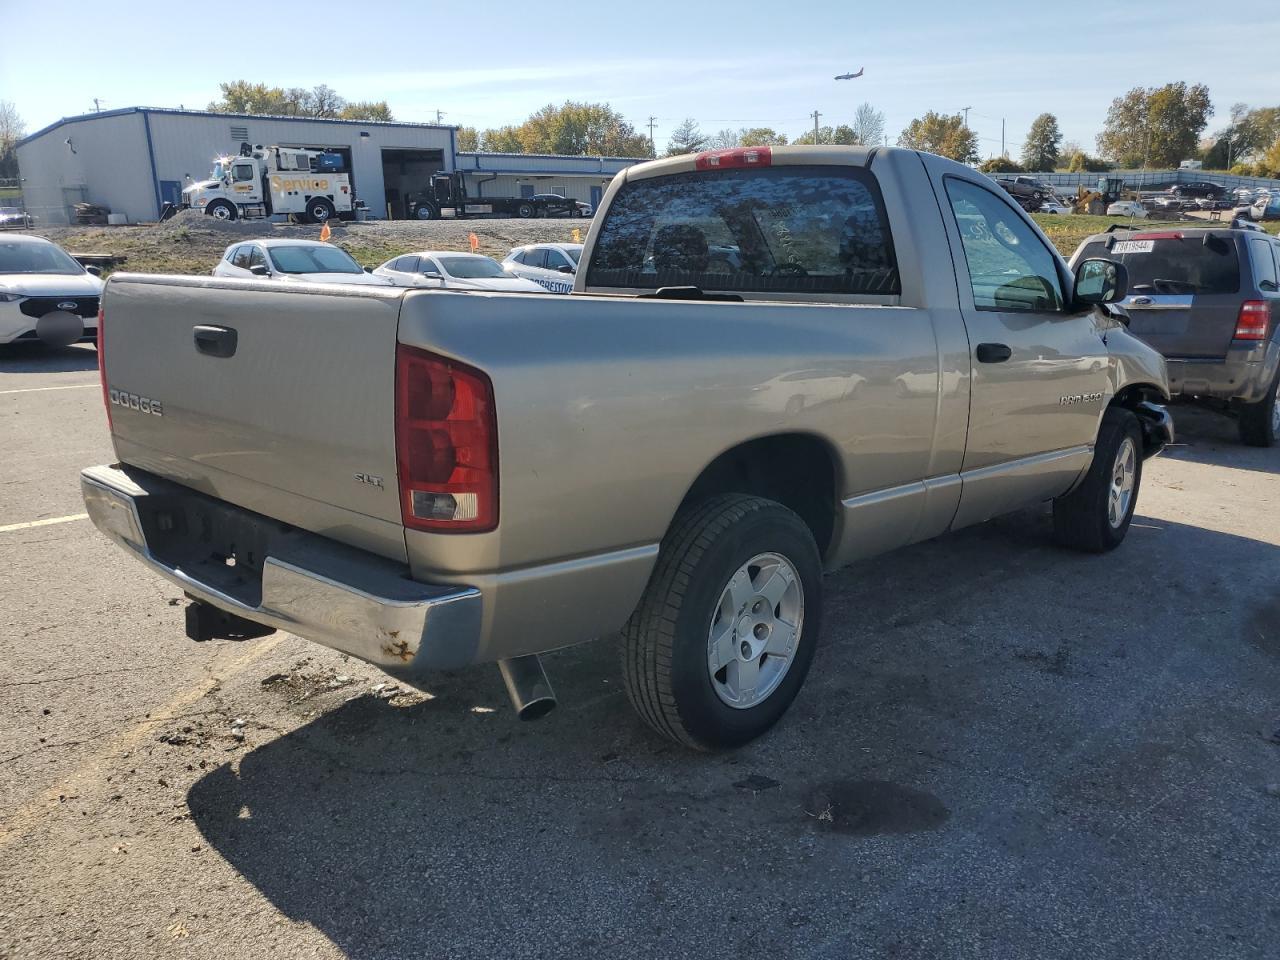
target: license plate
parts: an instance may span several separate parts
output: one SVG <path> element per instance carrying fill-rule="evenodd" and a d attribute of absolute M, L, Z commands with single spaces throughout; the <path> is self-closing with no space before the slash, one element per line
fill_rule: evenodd
<path fill-rule="evenodd" d="M 1120 241 L 1115 243 L 1110 252 L 1117 254 L 1129 254 L 1152 253 L 1154 245 L 1154 240 L 1132 240 L 1130 241 Z"/>

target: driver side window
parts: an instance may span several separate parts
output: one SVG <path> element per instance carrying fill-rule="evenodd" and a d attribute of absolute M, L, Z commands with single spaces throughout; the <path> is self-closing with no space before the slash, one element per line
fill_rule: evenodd
<path fill-rule="evenodd" d="M 978 310 L 1045 312 L 1063 310 L 1064 299 L 1054 257 L 1035 233 L 1011 207 L 991 192 L 973 183 L 950 177 L 946 181 L 946 190 L 961 239 L 976 306 Z"/>

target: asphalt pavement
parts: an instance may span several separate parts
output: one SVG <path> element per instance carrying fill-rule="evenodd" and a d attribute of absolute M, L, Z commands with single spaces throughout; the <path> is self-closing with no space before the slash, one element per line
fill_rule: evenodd
<path fill-rule="evenodd" d="M 493 667 L 443 676 L 424 693 L 399 687 L 370 667 L 284 634 L 245 643 L 186 641 L 180 592 L 107 543 L 83 517 L 77 471 L 112 459 L 92 348 L 0 348 L 0 934 L 0 958 L 566 958 L 570 957 L 1264 958 L 1280 953 L 1280 452 L 1241 447 L 1228 419 L 1182 406 L 1175 411 L 1181 444 L 1148 464 L 1130 538 L 1110 556 L 1080 556 L 1053 547 L 1048 512 L 1034 509 L 856 565 L 828 578 L 825 627 L 809 681 L 777 730 L 744 750 L 698 756 L 654 737 L 629 710 L 610 640 L 564 651 L 546 661 L 562 707 L 536 724 L 515 721 Z"/>

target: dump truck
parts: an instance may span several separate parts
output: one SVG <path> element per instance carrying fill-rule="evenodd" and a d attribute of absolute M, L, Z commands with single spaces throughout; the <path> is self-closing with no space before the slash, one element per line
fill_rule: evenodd
<path fill-rule="evenodd" d="M 552 194 L 547 194 L 524 197 L 469 197 L 462 171 L 436 173 L 432 175 L 427 192 L 407 194 L 406 201 L 409 217 L 413 219 L 432 220 L 448 217 L 458 219 L 479 216 L 497 216 L 527 218 L 546 216 L 584 216 L 590 208 L 588 204 Z"/>

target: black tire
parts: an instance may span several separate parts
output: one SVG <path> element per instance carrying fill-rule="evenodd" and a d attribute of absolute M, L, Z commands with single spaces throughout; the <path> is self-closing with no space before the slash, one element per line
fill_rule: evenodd
<path fill-rule="evenodd" d="M 536 209 L 534 205 L 530 203 L 525 202 L 518 205 L 516 211 L 518 217 L 524 219 L 533 218 L 536 214 Z"/>
<path fill-rule="evenodd" d="M 205 212 L 216 219 L 227 221 L 229 222 L 237 219 L 237 211 L 235 206 L 227 200 L 215 200 L 207 205 Z M 220 215 L 219 211 L 224 214 Z"/>
<path fill-rule="evenodd" d="M 1255 403 L 1240 405 L 1238 427 L 1241 441 L 1247 445 L 1259 447 L 1271 447 L 1279 438 L 1276 412 L 1280 399 L 1280 369 L 1270 385 L 1267 397 Z"/>
<path fill-rule="evenodd" d="M 414 219 L 427 221 L 438 219 L 438 214 L 435 207 L 427 203 L 417 204 L 414 210 Z"/>
<path fill-rule="evenodd" d="M 1131 411 L 1118 407 L 1111 407 L 1104 414 L 1096 442 L 1093 462 L 1083 482 L 1072 492 L 1053 501 L 1054 537 L 1061 545 L 1086 552 L 1101 553 L 1116 549 L 1124 539 L 1131 522 L 1141 488 L 1143 447 L 1141 428 L 1136 416 Z M 1112 522 L 1110 515 L 1112 486 L 1118 467 L 1118 455 L 1126 440 L 1131 441 L 1133 458 L 1133 482 L 1128 504 L 1119 517 L 1119 522 Z"/>
<path fill-rule="evenodd" d="M 711 498 L 676 518 L 663 540 L 659 558 L 643 597 L 622 632 L 620 650 L 626 690 L 633 707 L 647 724 L 668 739 L 703 751 L 739 746 L 770 730 L 793 701 L 810 667 L 821 627 L 821 568 L 818 550 L 811 531 L 795 513 L 780 504 L 762 498 L 733 494 Z M 784 557 L 795 571 L 803 602 L 800 629 L 793 659 L 775 688 L 754 706 L 740 709 L 727 705 L 715 691 L 708 663 L 709 632 L 723 592 L 739 569 L 764 552 Z"/>
<path fill-rule="evenodd" d="M 324 198 L 313 198 L 307 203 L 305 216 L 312 223 L 324 223 L 335 216 L 335 210 L 331 202 Z"/>

